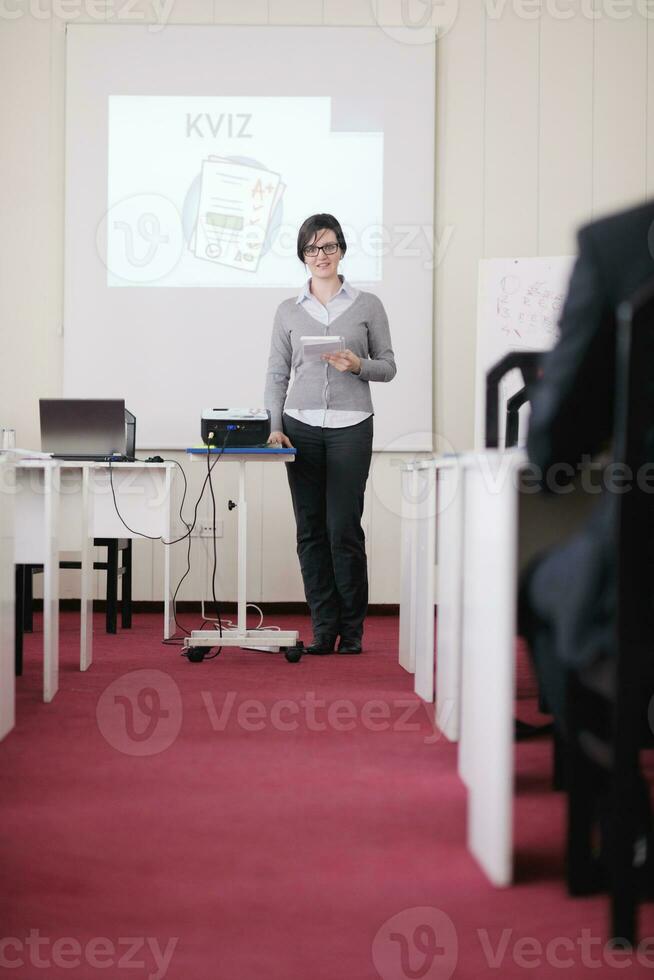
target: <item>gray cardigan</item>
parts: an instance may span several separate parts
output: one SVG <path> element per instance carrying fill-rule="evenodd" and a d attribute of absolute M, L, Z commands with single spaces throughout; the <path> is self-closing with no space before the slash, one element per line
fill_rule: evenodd
<path fill-rule="evenodd" d="M 264 398 L 264 406 L 270 410 L 272 431 L 281 431 L 284 406 L 290 409 L 328 409 L 373 412 L 369 381 L 390 381 L 397 374 L 387 316 L 379 297 L 362 290 L 352 304 L 329 325 L 320 324 L 293 298 L 283 301 L 275 312 Z M 303 360 L 300 336 L 321 334 L 343 336 L 345 345 L 362 360 L 360 373 L 340 372 L 323 360 Z M 293 383 L 287 391 L 292 369 L 294 373 Z"/>

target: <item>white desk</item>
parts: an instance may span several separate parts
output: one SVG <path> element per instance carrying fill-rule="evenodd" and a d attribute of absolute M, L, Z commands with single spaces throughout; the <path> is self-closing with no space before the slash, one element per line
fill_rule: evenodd
<path fill-rule="evenodd" d="M 416 674 L 415 692 L 429 701 L 433 695 L 434 559 L 437 565 L 437 640 L 436 723 L 449 740 L 460 738 L 458 763 L 460 776 L 468 788 L 468 845 L 493 883 L 500 886 L 511 883 L 513 862 L 513 825 L 515 663 L 518 574 L 537 553 L 566 539 L 587 517 L 598 496 L 575 492 L 555 496 L 538 493 L 522 478 L 526 458 L 523 452 L 497 450 L 409 463 L 403 467 L 403 581 L 400 616 L 402 628 L 401 663 Z"/>
<path fill-rule="evenodd" d="M 463 562 L 465 475 L 459 457 L 441 457 L 437 475 L 439 492 L 438 523 L 436 549 L 438 615 L 436 623 L 436 644 L 437 658 L 436 681 L 436 724 L 449 741 L 458 741 L 460 729 L 461 643 L 463 589 Z"/>
<path fill-rule="evenodd" d="M 14 653 L 15 595 L 14 529 L 14 495 L 15 475 L 13 458 L 0 453 L 0 740 L 15 726 L 15 657 Z"/>
<path fill-rule="evenodd" d="M 90 467 L 89 491 L 93 498 L 92 538 L 138 538 L 144 534 L 170 541 L 172 524 L 171 513 L 173 463 L 120 462 L 111 464 L 103 463 L 84 464 Z M 164 575 L 163 588 L 164 610 L 164 638 L 168 639 L 174 632 L 174 621 L 172 605 L 170 547 L 164 545 Z M 117 499 L 115 505 L 111 485 Z M 116 504 L 121 515 L 116 510 Z"/>
<path fill-rule="evenodd" d="M 51 701 L 58 688 L 59 553 L 73 551 L 80 554 L 81 577 L 80 670 L 86 670 L 92 663 L 93 543 L 94 537 L 115 538 L 134 538 L 144 534 L 171 540 L 171 489 L 173 464 L 107 463 L 23 459 L 18 456 L 15 467 L 15 564 L 43 564 L 44 642 L 44 701 Z M 164 553 L 164 639 L 173 634 L 170 578 L 170 549 L 166 547 Z M 123 524 L 116 510 L 116 505 L 127 526 Z"/>
<path fill-rule="evenodd" d="M 193 630 L 190 637 L 184 638 L 184 649 L 202 655 L 202 648 L 221 647 L 237 647 L 249 649 L 288 649 L 287 660 L 299 659 L 300 654 L 291 653 L 292 649 L 297 647 L 299 636 L 298 631 L 282 630 L 248 630 L 246 622 L 247 592 L 247 511 L 245 475 L 247 462 L 255 461 L 278 465 L 283 462 L 294 462 L 296 451 L 270 447 L 254 447 L 250 449 L 239 449 L 209 450 L 211 456 L 221 456 L 220 466 L 229 461 L 239 463 L 239 490 L 237 506 L 238 528 L 238 558 L 237 599 L 238 613 L 236 629 Z M 204 449 L 187 449 L 192 459 L 201 461 L 206 467 L 208 450 Z"/>
<path fill-rule="evenodd" d="M 434 604 L 438 601 L 437 640 L 438 658 L 436 692 L 436 722 L 449 740 L 458 738 L 460 654 L 462 510 L 463 491 L 459 458 L 450 454 L 403 464 L 402 471 L 401 592 L 400 611 L 400 664 L 415 675 L 415 692 L 426 701 L 433 702 L 435 689 L 434 679 Z"/>
<path fill-rule="evenodd" d="M 80 581 L 80 671 L 86 671 L 92 663 L 93 566 L 94 506 L 92 471 L 93 463 L 72 463 L 60 460 L 60 507 L 59 552 L 74 551 L 79 553 L 81 566 Z"/>
<path fill-rule="evenodd" d="M 463 609 L 461 642 L 462 670 L 460 772 L 468 788 L 468 845 L 493 884 L 503 886 L 511 883 L 513 871 L 513 818 L 515 669 L 518 577 L 521 571 L 540 552 L 567 539 L 586 520 L 599 496 L 578 491 L 554 495 L 534 492 L 534 483 L 524 478 L 525 456 L 519 452 L 490 451 L 466 456 L 464 464 Z"/>
<path fill-rule="evenodd" d="M 59 529 L 60 507 L 60 465 L 52 460 L 26 460 L 18 458 L 15 465 L 15 490 L 14 499 L 15 517 L 14 564 L 39 564 L 43 566 L 43 701 L 50 702 L 58 690 L 59 633 Z"/>
<path fill-rule="evenodd" d="M 415 573 L 412 602 L 413 622 L 411 633 L 414 649 L 412 657 L 415 671 L 414 686 L 415 693 L 428 703 L 434 700 L 434 628 L 436 533 L 436 526 L 439 495 L 439 471 L 438 458 L 418 461 L 414 465 L 414 483 L 416 516 Z"/>
<path fill-rule="evenodd" d="M 418 523 L 417 502 L 419 494 L 416 461 L 401 464 L 400 470 L 401 480 L 401 538 L 400 583 L 399 636 L 399 663 L 408 672 L 415 673 L 415 629 L 416 607 L 416 556 L 419 527 Z"/>

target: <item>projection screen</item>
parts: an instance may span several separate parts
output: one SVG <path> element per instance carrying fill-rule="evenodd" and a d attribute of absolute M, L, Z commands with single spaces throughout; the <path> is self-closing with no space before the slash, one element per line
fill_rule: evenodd
<path fill-rule="evenodd" d="M 296 253 L 297 229 L 307 215 L 329 211 L 341 220 L 349 247 L 340 270 L 356 287 L 379 294 L 389 315 L 398 371 L 393 383 L 373 385 L 376 449 L 430 450 L 432 421 L 432 340 L 435 239 L 433 216 L 435 44 L 406 45 L 374 28 L 173 26 L 151 33 L 146 26 L 71 25 L 67 32 L 65 304 L 64 316 L 64 394 L 69 397 L 123 397 L 136 416 L 139 447 L 180 448 L 197 443 L 202 407 L 261 407 L 272 319 L 278 303 L 299 291 L 308 276 Z"/>

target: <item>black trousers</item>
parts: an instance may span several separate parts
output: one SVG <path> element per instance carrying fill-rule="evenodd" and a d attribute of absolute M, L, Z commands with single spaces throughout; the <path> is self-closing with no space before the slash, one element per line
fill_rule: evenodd
<path fill-rule="evenodd" d="M 349 639 L 361 639 L 368 602 L 368 580 L 364 533 L 361 524 L 365 490 L 372 454 L 373 416 L 358 424 L 342 428 L 324 428 L 307 425 L 284 414 L 283 419 L 284 431 L 297 450 L 296 461 L 286 465 L 297 528 L 297 548 L 307 601 L 310 609 L 314 635 L 345 636 Z"/>

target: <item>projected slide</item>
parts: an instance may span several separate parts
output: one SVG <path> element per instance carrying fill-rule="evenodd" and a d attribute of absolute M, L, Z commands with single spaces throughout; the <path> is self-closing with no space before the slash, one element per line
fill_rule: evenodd
<path fill-rule="evenodd" d="M 106 215 L 98 230 L 97 245 L 107 269 L 108 287 L 295 287 L 306 277 L 295 252 L 297 230 L 307 215 L 320 211 L 334 213 L 343 224 L 348 246 L 346 275 L 353 281 L 374 282 L 382 279 L 383 169 L 383 132 L 333 129 L 331 97 L 252 97 L 110 96 L 108 118 L 108 198 Z"/>

